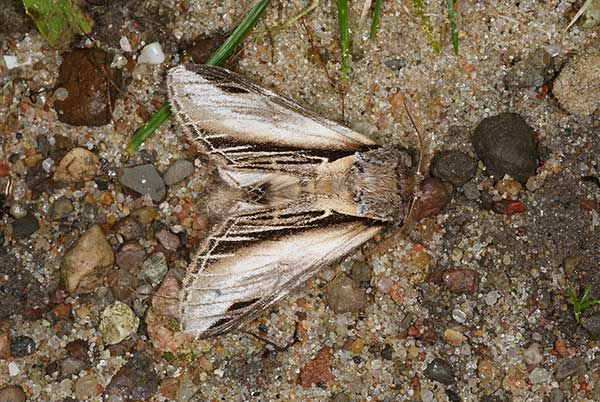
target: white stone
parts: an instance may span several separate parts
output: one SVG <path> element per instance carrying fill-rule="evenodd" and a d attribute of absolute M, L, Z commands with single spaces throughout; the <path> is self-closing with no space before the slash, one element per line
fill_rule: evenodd
<path fill-rule="evenodd" d="M 10 376 L 12 377 L 18 375 L 20 371 L 18 364 L 15 362 L 13 361 L 8 364 L 9 377 Z"/>
<path fill-rule="evenodd" d="M 143 63 L 155 65 L 158 65 L 164 62 L 165 56 L 162 50 L 161 46 L 158 42 L 154 42 L 145 46 L 142 51 L 138 59 L 138 63 Z"/>
<path fill-rule="evenodd" d="M 20 63 L 17 57 L 18 56 L 8 55 L 3 55 L 3 58 L 6 66 L 9 70 L 12 69 L 32 64 L 32 60 L 31 56 L 28 56 L 26 60 L 21 62 Z"/>

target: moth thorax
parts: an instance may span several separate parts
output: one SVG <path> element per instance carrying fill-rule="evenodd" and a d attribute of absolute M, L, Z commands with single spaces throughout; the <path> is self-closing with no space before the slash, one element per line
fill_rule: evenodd
<path fill-rule="evenodd" d="M 390 146 L 356 154 L 355 161 L 350 174 L 349 181 L 355 200 L 358 204 L 360 213 L 365 216 L 386 221 L 394 221 L 400 224 L 407 215 L 413 196 L 414 169 L 411 155 L 405 149 Z"/>

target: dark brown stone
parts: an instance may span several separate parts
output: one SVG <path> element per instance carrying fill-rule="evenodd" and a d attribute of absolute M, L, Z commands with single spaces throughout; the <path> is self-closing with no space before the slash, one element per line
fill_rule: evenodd
<path fill-rule="evenodd" d="M 109 123 L 111 119 L 111 112 L 120 87 L 122 83 L 122 74 L 120 70 L 110 68 L 112 56 L 99 49 L 77 49 L 62 54 L 63 61 L 60 67 L 57 88 L 65 88 L 69 95 L 63 100 L 55 100 L 54 105 L 60 121 L 77 126 L 101 126 Z"/>

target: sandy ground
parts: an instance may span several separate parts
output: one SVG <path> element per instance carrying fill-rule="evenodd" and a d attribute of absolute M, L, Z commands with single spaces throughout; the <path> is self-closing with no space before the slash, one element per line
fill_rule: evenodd
<path fill-rule="evenodd" d="M 394 108 L 394 93 L 407 95 L 430 140 L 433 153 L 454 148 L 475 157 L 470 137 L 480 120 L 507 111 L 519 113 L 534 130 L 541 158 L 537 182 L 523 187 L 514 197 L 526 205 L 526 212 L 507 216 L 483 208 L 483 198 L 505 199 L 480 164 L 474 181 L 483 195 L 470 200 L 459 186 L 444 212 L 419 224 L 386 254 L 375 258 L 370 252 L 386 234 L 326 270 L 245 328 L 281 346 L 291 341 L 294 328 L 300 328 L 299 341 L 283 351 L 273 351 L 270 346 L 241 331 L 194 343 L 178 352 L 166 354 L 154 348 L 143 324 L 120 351 L 106 345 L 98 328 L 101 313 L 115 298 L 98 291 L 88 295 L 68 294 L 62 302 L 71 309 L 65 318 L 56 313 L 53 302 L 39 318 L 17 313 L 3 319 L 0 333 L 11 339 L 24 334 L 36 341 L 36 353 L 0 359 L 0 383 L 17 384 L 33 401 L 59 401 L 87 395 L 75 386 L 82 377 L 91 375 L 100 394 L 118 370 L 137 353 L 149 353 L 152 371 L 160 385 L 147 400 L 192 400 L 479 401 L 600 401 L 600 359 L 594 334 L 576 323 L 568 299 L 568 288 L 581 293 L 587 285 L 598 298 L 600 246 L 597 209 L 582 210 L 581 200 L 599 201 L 600 187 L 581 177 L 598 177 L 600 144 L 599 114 L 575 115 L 563 110 L 553 95 L 533 86 L 515 89 L 505 85 L 507 74 L 537 49 L 546 49 L 559 68 L 576 53 L 599 46 L 598 28 L 564 30 L 577 6 L 568 1 L 464 1 L 458 5 L 459 55 L 454 55 L 447 37 L 439 54 L 432 50 L 409 1 L 384 1 L 376 39 L 368 40 L 369 19 L 360 23 L 361 2 L 351 2 L 352 65 L 348 83 L 342 83 L 335 3 L 323 0 L 306 17 L 306 25 L 335 82 L 345 89 L 343 117 L 339 95 L 315 57 L 307 32 L 300 23 L 269 33 L 265 30 L 282 24 L 308 4 L 302 1 L 274 2 L 229 67 L 260 84 L 375 138 L 380 144 L 399 143 L 415 148 L 414 130 L 404 114 Z M 54 87 L 62 54 L 47 47 L 37 32 L 0 34 L 2 52 L 32 58 L 32 65 L 10 70 L 0 66 L 2 84 L 3 160 L 16 153 L 22 162 L 41 134 L 53 138 L 63 136 L 107 160 L 111 172 L 149 160 L 161 172 L 177 159 L 196 155 L 172 120 L 162 126 L 137 155 L 129 156 L 124 151 L 129 137 L 165 98 L 164 71 L 180 62 L 179 51 L 196 38 L 231 31 L 249 5 L 250 1 L 201 2 L 166 0 L 125 7 L 123 25 L 97 27 L 97 46 L 132 59 L 144 44 L 159 40 L 168 58 L 159 66 L 130 63 L 125 78 L 127 86 L 115 103 L 112 123 L 99 127 L 75 127 L 58 121 L 50 91 L 32 102 L 19 78 L 25 78 L 30 88 Z M 9 204 L 27 205 L 42 222 L 51 202 L 62 195 L 76 200 L 68 234 L 62 225 L 48 222 L 28 238 L 15 239 L 5 232 L 4 251 L 15 258 L 18 269 L 31 273 L 54 300 L 58 286 L 60 261 L 74 240 L 94 223 L 102 224 L 124 217 L 139 204 L 152 205 L 150 200 L 137 201 L 108 173 L 112 204 L 98 202 L 100 190 L 94 182 L 52 189 L 34 198 L 25 180 L 29 168 L 21 162 L 11 164 L 12 190 Z M 355 266 L 365 266 L 370 275 L 363 289 L 367 300 L 358 312 L 338 313 L 330 308 L 326 294 L 335 275 L 352 274 Z M 157 207 L 159 218 L 171 229 L 176 223 L 170 217 L 179 200 L 193 199 L 199 211 L 206 211 L 200 191 L 205 183 L 206 163 L 199 161 L 189 184 L 170 187 L 166 200 Z M 46 367 L 66 356 L 65 346 L 74 339 L 85 339 L 89 346 L 82 369 L 63 378 Z M 475 290 L 459 295 L 448 290 L 441 278 L 447 269 L 473 269 L 480 277 Z M 320 351 L 331 359 L 318 365 L 324 381 L 305 387 L 299 384 L 299 373 Z M 451 365 L 456 377 L 443 384 L 425 372 L 436 357 Z M 446 22 L 442 2 L 425 6 L 436 31 Z M 117 47 L 121 34 L 129 37 L 135 51 L 129 54 Z M 169 260 L 169 264 L 186 264 L 186 250 Z M 565 377 L 556 371 L 572 362 L 577 367 Z M 156 247 L 153 236 L 142 242 L 147 251 Z M 5 229 L 14 224 L 8 213 L 0 222 Z M 389 61 L 397 59 L 400 69 L 388 68 Z M 592 306 L 583 315 L 593 317 L 596 312 Z M 87 193 L 94 201 L 83 202 Z M 384 285 L 391 279 L 392 291 Z"/>

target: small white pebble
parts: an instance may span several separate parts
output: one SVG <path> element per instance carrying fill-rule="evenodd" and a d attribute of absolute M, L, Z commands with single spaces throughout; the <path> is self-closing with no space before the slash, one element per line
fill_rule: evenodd
<path fill-rule="evenodd" d="M 13 361 L 8 364 L 8 366 L 9 376 L 13 377 L 19 374 L 20 370 L 17 363 Z"/>
<path fill-rule="evenodd" d="M 64 101 L 69 95 L 69 93 L 67 89 L 63 87 L 59 87 L 54 91 L 53 95 L 55 99 L 55 100 Z"/>
<path fill-rule="evenodd" d="M 137 58 L 138 63 L 144 63 L 148 64 L 157 65 L 163 63 L 165 59 L 165 56 L 162 50 L 161 46 L 158 42 L 154 42 L 145 46 L 142 51 L 138 59 Z"/>
<path fill-rule="evenodd" d="M 467 318 L 467 314 L 465 312 L 458 308 L 454 308 L 456 309 L 453 309 L 452 314 L 453 319 L 458 323 L 462 323 L 461 324 L 465 322 Z"/>
<path fill-rule="evenodd" d="M 489 292 L 485 297 L 485 303 L 489 306 L 491 306 L 495 305 L 498 300 L 500 296 L 499 292 L 498 292 L 494 290 L 494 291 Z"/>
<path fill-rule="evenodd" d="M 7 69 L 11 69 L 33 64 L 32 63 L 32 61 L 31 56 L 28 56 L 26 60 L 20 63 L 17 57 L 18 56 L 8 55 L 3 55 L 3 58 L 6 65 Z"/>
<path fill-rule="evenodd" d="M 126 52 L 132 52 L 131 44 L 126 36 L 121 36 L 119 43 L 122 50 Z"/>
<path fill-rule="evenodd" d="M 214 369 L 214 374 L 222 378 L 224 375 L 224 370 L 220 369 L 216 369 L 215 371 Z"/>
<path fill-rule="evenodd" d="M 49 173 L 51 170 L 54 164 L 54 160 L 51 158 L 47 158 L 42 162 L 42 166 L 43 170 Z"/>

